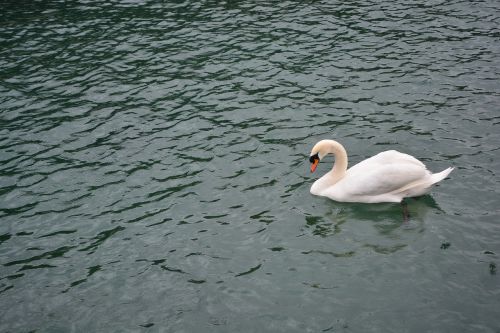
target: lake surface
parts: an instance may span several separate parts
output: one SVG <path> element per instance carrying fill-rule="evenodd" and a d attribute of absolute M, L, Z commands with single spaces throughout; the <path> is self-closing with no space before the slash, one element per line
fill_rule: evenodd
<path fill-rule="evenodd" d="M 500 83 L 500 7 L 498 1 L 451 1 L 288 1 L 284 2 L 236 1 L 124 1 L 6 2 L 0 15 L 0 332 L 500 332 Z M 348 150 L 351 165 L 383 150 L 395 149 L 417 156 L 435 173 L 453 165 L 451 176 L 434 188 L 431 195 L 409 201 L 410 221 L 404 224 L 400 204 L 344 204 L 309 194 L 312 182 L 331 168 L 333 158 L 323 161 L 314 175 L 309 172 L 308 154 L 316 141 L 326 138 L 339 140 Z"/>

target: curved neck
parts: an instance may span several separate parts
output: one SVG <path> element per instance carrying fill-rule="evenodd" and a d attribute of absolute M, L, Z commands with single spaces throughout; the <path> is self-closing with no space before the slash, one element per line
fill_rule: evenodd
<path fill-rule="evenodd" d="M 348 160 L 347 153 L 344 147 L 339 143 L 333 140 L 328 140 L 328 153 L 335 155 L 335 161 L 331 173 L 332 178 L 335 182 L 339 180 L 345 176 L 347 169 L 348 164 Z"/>

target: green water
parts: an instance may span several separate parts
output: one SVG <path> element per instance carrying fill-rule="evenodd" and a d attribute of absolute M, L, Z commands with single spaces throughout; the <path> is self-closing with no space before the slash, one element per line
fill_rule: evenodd
<path fill-rule="evenodd" d="M 223 1 L 3 2 L 0 19 L 0 332 L 499 332 L 500 179 L 500 89 L 500 7 L 497 1 L 371 1 L 245 2 Z M 410 221 L 404 224 L 399 204 L 343 204 L 310 195 L 311 182 L 331 168 L 332 158 L 321 163 L 316 174 L 309 174 L 308 154 L 313 144 L 324 137 L 338 140 L 346 146 L 352 164 L 383 150 L 395 149 L 417 156 L 434 172 L 455 165 L 455 171 L 428 196 L 409 201 Z"/>

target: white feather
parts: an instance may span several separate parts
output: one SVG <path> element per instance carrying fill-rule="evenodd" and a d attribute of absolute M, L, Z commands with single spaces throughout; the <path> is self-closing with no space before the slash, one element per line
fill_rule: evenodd
<path fill-rule="evenodd" d="M 315 195 L 324 196 L 336 201 L 345 202 L 363 202 L 367 203 L 384 202 L 400 202 L 403 198 L 418 196 L 428 193 L 432 185 L 446 178 L 453 168 L 449 168 L 437 174 L 432 174 L 421 161 L 410 155 L 391 150 L 382 152 L 359 163 L 347 170 L 347 153 L 341 144 L 332 140 L 322 140 L 316 144 L 311 152 L 311 156 L 317 153 L 323 157 L 330 153 L 335 155 L 335 164 L 333 169 L 315 182 L 311 188 L 311 193 Z"/>

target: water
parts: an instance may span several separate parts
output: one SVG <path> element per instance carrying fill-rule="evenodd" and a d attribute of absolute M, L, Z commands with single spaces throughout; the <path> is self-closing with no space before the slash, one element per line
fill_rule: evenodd
<path fill-rule="evenodd" d="M 498 332 L 500 297 L 499 263 L 500 127 L 498 80 L 500 76 L 500 8 L 497 1 L 392 1 L 226 2 L 69 1 L 63 2 L 5 2 L 0 13 L 0 219 L 0 332 Z M 436 172 L 453 165 L 457 169 L 428 196 L 408 202 L 412 220 L 404 226 L 399 204 L 342 204 L 309 195 L 310 184 L 331 167 L 332 159 L 321 163 L 316 174 L 310 176 L 307 159 L 313 143 L 323 138 L 337 139 L 346 146 L 352 164 L 383 150 L 396 149 L 415 155 Z"/>

